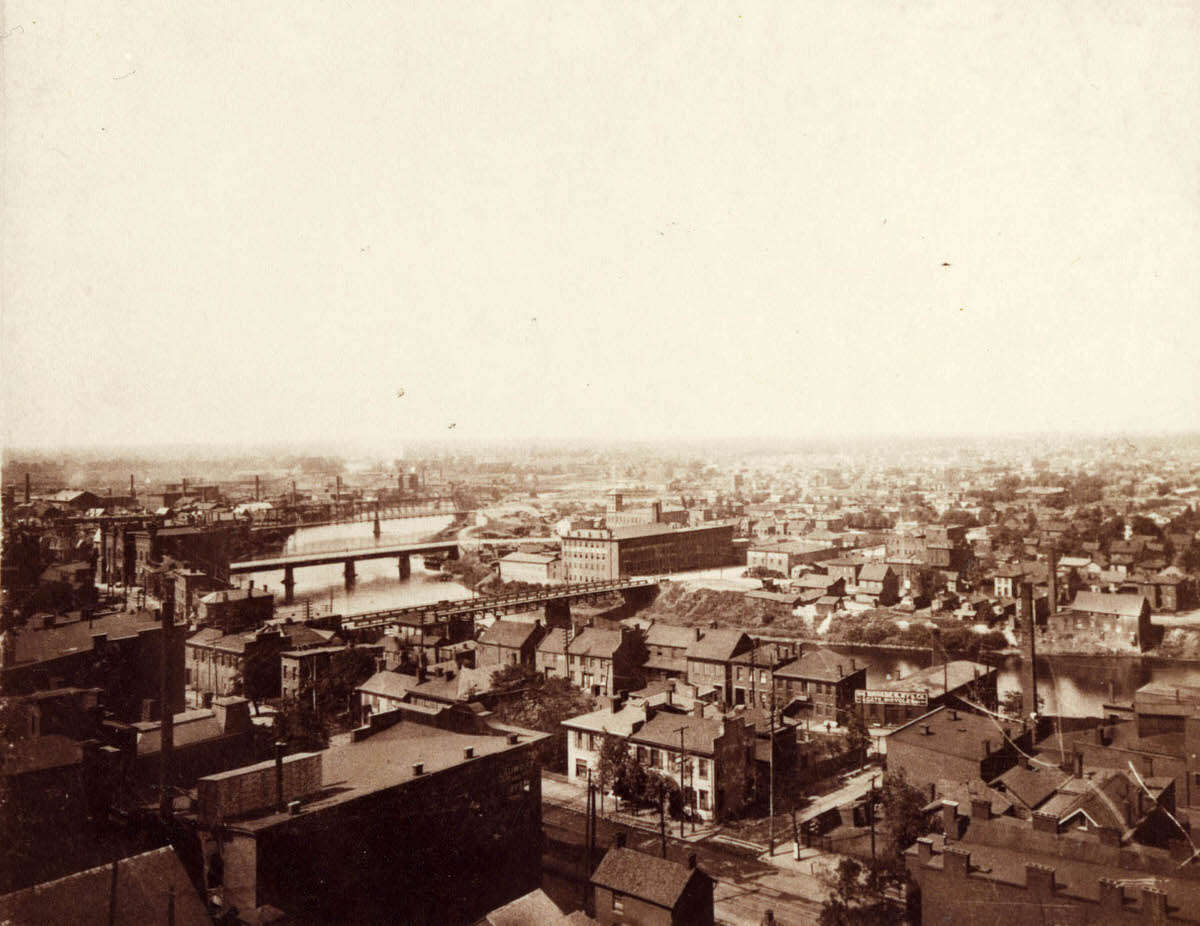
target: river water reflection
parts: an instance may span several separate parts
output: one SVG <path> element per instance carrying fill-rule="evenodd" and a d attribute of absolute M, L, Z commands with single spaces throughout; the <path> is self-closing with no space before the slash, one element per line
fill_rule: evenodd
<path fill-rule="evenodd" d="M 355 564 L 356 580 L 351 590 L 346 588 L 341 563 L 295 569 L 294 603 L 299 607 L 309 601 L 314 606 L 332 607 L 334 613 L 346 614 L 411 606 L 471 597 L 472 591 L 457 583 L 438 580 L 438 572 L 425 569 L 422 557 L 412 556 L 411 577 L 400 581 L 397 559 L 360 560 Z M 421 541 L 448 527 L 454 519 L 449 514 L 419 518 L 387 519 L 380 522 L 381 537 L 375 538 L 373 521 L 300 528 L 287 541 L 283 553 L 321 552 L 336 549 L 356 549 Z M 238 577 L 243 585 L 251 580 L 276 592 L 278 602 L 282 602 L 283 572 L 277 570 L 248 574 Z"/>
<path fill-rule="evenodd" d="M 1111 698 L 1120 701 L 1129 701 L 1138 687 L 1152 681 L 1168 684 L 1200 684 L 1200 664 L 1149 657 L 1076 656 L 1054 655 L 1038 657 L 1039 690 L 1044 701 L 1043 713 L 1064 716 L 1103 716 L 1102 705 Z M 876 686 L 892 678 L 903 677 L 932 664 L 931 654 L 913 651 L 900 652 L 854 647 L 833 647 L 868 668 L 868 685 Z M 1001 668 L 997 681 L 1000 696 L 1011 690 L 1019 690 L 1020 659 L 1012 656 Z"/>
<path fill-rule="evenodd" d="M 1168 684 L 1200 684 L 1200 663 L 1175 661 L 1150 657 L 1050 656 L 1038 658 L 1045 713 L 1066 716 L 1100 716 L 1105 700 L 1129 701 L 1138 687 L 1152 681 Z M 396 559 L 367 560 L 356 563 L 357 580 L 347 591 L 341 564 L 296 569 L 295 603 L 301 607 L 306 601 L 345 614 L 470 598 L 473 592 L 458 583 L 438 580 L 436 571 L 425 570 L 422 558 L 413 556 L 411 578 L 401 581 Z M 373 522 L 300 528 L 288 540 L 285 553 L 315 552 L 340 546 L 349 549 L 421 541 L 451 525 L 451 515 L 428 517 L 380 521 L 381 537 L 375 539 Z M 878 686 L 890 678 L 906 676 L 931 664 L 930 653 L 851 647 L 833 647 L 868 667 L 868 686 Z M 1019 688 L 1019 658 L 1009 658 L 997 677 L 1000 695 Z M 282 571 L 249 574 L 240 578 L 274 590 L 282 598 Z"/>

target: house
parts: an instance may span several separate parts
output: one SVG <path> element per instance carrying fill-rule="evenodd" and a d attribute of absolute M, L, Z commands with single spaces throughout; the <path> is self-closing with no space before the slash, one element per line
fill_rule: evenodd
<path fill-rule="evenodd" d="M 685 679 L 687 675 L 687 650 L 694 643 L 703 638 L 703 632 L 700 628 L 684 627 L 655 622 L 647 628 L 645 639 L 647 660 L 643 668 L 648 679 Z"/>
<path fill-rule="evenodd" d="M 611 696 L 641 687 L 641 667 L 645 660 L 645 648 L 640 632 L 628 627 L 612 630 L 588 627 L 570 641 L 567 648 L 569 674 L 572 684 L 596 696 L 605 695 Z"/>
<path fill-rule="evenodd" d="M 382 658 L 382 645 L 365 645 L 349 646 L 339 643 L 282 651 L 279 656 L 280 666 L 281 696 L 286 699 L 342 697 L 343 691 L 351 691 L 374 672 L 377 659 Z M 336 707 L 340 708 L 346 703 L 343 699 Z"/>
<path fill-rule="evenodd" d="M 654 713 L 657 706 L 665 703 L 665 696 L 650 699 L 632 698 L 607 698 L 600 709 L 562 721 L 562 726 L 567 730 L 568 776 L 576 782 L 584 782 L 598 769 L 601 746 L 606 735 L 626 740 L 640 729 Z"/>
<path fill-rule="evenodd" d="M 766 589 L 747 590 L 744 597 L 747 603 L 753 607 L 759 616 L 762 623 L 769 623 L 776 619 L 789 617 L 802 602 L 803 595 L 797 591 L 777 591 Z"/>
<path fill-rule="evenodd" d="M 857 586 L 860 572 L 866 564 L 866 559 L 862 557 L 842 557 L 825 563 L 828 576 L 835 578 L 840 578 L 846 586 Z"/>
<path fill-rule="evenodd" d="M 881 606 L 890 605 L 898 599 L 899 580 L 897 575 L 890 565 L 882 563 L 871 563 L 863 567 L 859 574 L 856 595 L 857 600 Z"/>
<path fill-rule="evenodd" d="M 641 765 L 674 779 L 685 792 L 692 795 L 691 811 L 704 820 L 722 820 L 742 810 L 753 797 L 755 777 L 755 732 L 740 716 L 707 716 L 703 703 L 697 702 L 691 713 L 680 714 L 657 711 L 628 738 Z"/>
<path fill-rule="evenodd" d="M 374 674 L 355 689 L 357 716 L 364 717 L 370 714 L 386 713 L 398 709 L 405 700 L 409 690 L 418 683 L 418 677 L 384 669 Z"/>
<path fill-rule="evenodd" d="M 195 608 L 196 622 L 202 626 L 219 628 L 228 633 L 254 629 L 274 618 L 274 595 L 262 587 L 256 587 L 251 581 L 250 586 L 210 592 L 198 598 Z"/>
<path fill-rule="evenodd" d="M 566 572 L 561 556 L 556 553 L 531 553 L 515 551 L 501 558 L 499 562 L 501 580 L 505 582 L 520 582 L 545 585 L 565 582 Z"/>
<path fill-rule="evenodd" d="M 535 649 L 535 669 L 547 678 L 570 678 L 568 663 L 568 645 L 574 634 L 574 629 L 550 627 Z"/>
<path fill-rule="evenodd" d="M 719 699 L 727 703 L 732 703 L 732 668 L 730 661 L 734 656 L 747 651 L 753 647 L 750 637 L 741 630 L 714 628 L 706 631 L 701 639 L 690 644 L 686 653 L 687 667 L 687 681 L 698 688 L 713 687 L 717 689 Z"/>
<path fill-rule="evenodd" d="M 844 725 L 848 712 L 854 708 L 854 692 L 866 687 L 866 666 L 858 667 L 854 658 L 841 655 L 831 650 L 820 648 L 805 653 L 798 658 L 775 669 L 773 679 L 776 707 L 792 720 Z"/>
<path fill-rule="evenodd" d="M 1149 602 L 1141 594 L 1090 592 L 1078 592 L 1068 609 L 1049 616 L 1047 626 L 1049 631 L 1061 634 L 1085 634 L 1091 639 L 1131 645 L 1142 651 L 1153 644 L 1153 630 L 1150 617 L 1151 611 Z"/>
<path fill-rule="evenodd" d="M 531 624 L 517 621 L 498 620 L 480 634 L 476 648 L 476 667 L 519 665 L 535 667 L 537 648 L 545 632 L 540 621 Z"/>
<path fill-rule="evenodd" d="M 771 695 L 772 691 L 771 676 L 774 670 L 785 662 L 791 654 L 783 655 L 775 644 L 771 643 L 750 648 L 731 657 L 728 661 L 731 672 L 730 685 L 732 694 L 731 705 L 745 705 L 765 710 L 773 709 Z"/>
<path fill-rule="evenodd" d="M 590 879 L 595 919 L 602 924 L 630 924 L 634 926 L 712 926 L 714 921 L 713 904 L 713 879 L 696 867 L 696 856 L 691 854 L 687 865 L 635 851 L 618 844 L 607 853 Z"/>
<path fill-rule="evenodd" d="M 0 633 L 0 695 L 26 694 L 65 686 L 98 687 L 104 691 L 103 705 L 120 721 L 147 719 L 147 711 L 157 716 L 162 695 L 162 625 L 155 611 L 109 613 L 97 617 L 89 613 L 34 617 L 23 626 Z M 184 633 L 177 629 L 171 636 L 171 705 L 176 711 L 184 708 Z"/>

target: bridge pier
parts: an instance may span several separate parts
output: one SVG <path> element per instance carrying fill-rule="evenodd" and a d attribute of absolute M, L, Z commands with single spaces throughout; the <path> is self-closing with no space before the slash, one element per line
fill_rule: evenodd
<path fill-rule="evenodd" d="M 295 583 L 293 567 L 285 567 L 283 583 L 284 589 L 284 604 L 292 604 L 294 600 L 294 591 Z"/>
<path fill-rule="evenodd" d="M 345 561 L 344 568 L 345 587 L 349 589 L 353 587 L 356 577 L 355 562 L 352 558 Z"/>
<path fill-rule="evenodd" d="M 545 609 L 546 624 L 548 628 L 571 628 L 571 614 L 570 601 L 563 599 L 546 601 Z"/>
<path fill-rule="evenodd" d="M 406 554 L 398 557 L 399 573 L 400 580 L 405 580 L 411 577 L 411 563 L 410 556 Z"/>

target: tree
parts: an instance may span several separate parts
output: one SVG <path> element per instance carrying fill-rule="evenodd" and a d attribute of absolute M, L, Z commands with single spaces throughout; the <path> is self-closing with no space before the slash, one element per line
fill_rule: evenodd
<path fill-rule="evenodd" d="M 822 880 L 829 893 L 820 913 L 819 922 L 822 926 L 899 926 L 903 921 L 903 912 L 899 906 L 886 896 L 883 883 L 869 868 L 850 858 L 843 858 L 832 874 L 823 876 Z"/>
<path fill-rule="evenodd" d="M 568 679 L 535 677 L 520 696 L 500 703 L 495 710 L 496 717 L 500 722 L 552 734 L 552 744 L 549 760 L 552 768 L 565 769 L 567 757 L 566 731 L 561 725 L 564 720 L 592 711 L 595 707 L 594 699 L 573 686 Z"/>
<path fill-rule="evenodd" d="M 1013 719 L 1023 719 L 1025 715 L 1023 692 L 1019 689 L 1012 689 L 1005 693 L 999 704 L 1000 712 Z M 1044 707 L 1044 699 L 1039 695 L 1037 699 L 1037 710 L 1040 715 Z"/>
<path fill-rule="evenodd" d="M 908 782 L 902 769 L 885 773 L 880 791 L 880 804 L 894 847 L 894 858 L 888 860 L 893 871 L 902 873 L 904 869 L 902 851 L 930 831 L 930 821 L 923 809 L 928 802 L 926 795 Z"/>
<path fill-rule="evenodd" d="M 866 763 L 868 749 L 871 744 L 871 736 L 864 720 L 859 711 L 855 710 L 848 710 L 846 719 L 847 735 L 847 742 L 851 752 L 860 755 L 860 764 Z"/>
<path fill-rule="evenodd" d="M 615 786 L 629 760 L 630 754 L 628 741 L 621 737 L 606 733 L 602 735 L 597 768 L 597 774 L 598 782 L 602 790 L 615 791 Z"/>

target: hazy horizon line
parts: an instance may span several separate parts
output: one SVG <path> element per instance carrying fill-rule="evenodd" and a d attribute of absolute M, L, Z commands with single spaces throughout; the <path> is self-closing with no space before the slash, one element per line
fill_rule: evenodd
<path fill-rule="evenodd" d="M 805 436 L 759 435 L 742 435 L 627 437 L 613 435 L 575 436 L 471 436 L 415 437 L 395 441 L 366 438 L 342 439 L 303 438 L 248 442 L 194 441 L 156 441 L 140 443 L 48 444 L 5 445 L 2 452 L 5 460 L 23 454 L 126 453 L 208 451 L 249 453 L 287 450 L 351 450 L 355 452 L 386 453 L 403 452 L 407 446 L 430 447 L 456 446 L 460 448 L 510 446 L 631 446 L 635 447 L 690 446 L 701 444 L 771 446 L 820 445 L 835 443 L 876 443 L 886 441 L 918 442 L 923 441 L 1012 442 L 1053 439 L 1064 441 L 1075 439 L 1152 439 L 1200 437 L 1200 428 L 1188 427 L 1177 429 L 1087 429 L 1011 431 L 847 432 Z M 391 444 L 394 449 L 384 450 L 384 444 Z"/>

